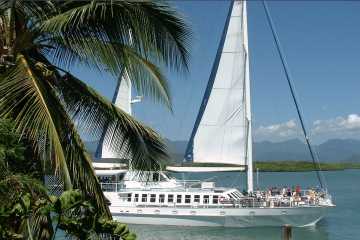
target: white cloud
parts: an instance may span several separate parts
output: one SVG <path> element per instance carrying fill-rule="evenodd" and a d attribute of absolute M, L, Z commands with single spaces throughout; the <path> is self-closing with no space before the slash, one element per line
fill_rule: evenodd
<path fill-rule="evenodd" d="M 357 114 L 349 114 L 348 116 L 342 117 L 337 117 L 332 119 L 322 120 L 318 120 L 314 121 L 312 130 L 313 134 L 334 133 L 352 134 L 360 132 L 360 116 Z"/>
<path fill-rule="evenodd" d="M 353 138 L 360 139 L 360 114 L 350 114 L 346 116 L 341 116 L 333 118 L 322 120 L 318 120 L 314 121 L 310 129 L 311 139 L 317 142 L 322 142 L 332 138 Z M 281 141 L 293 138 L 303 138 L 301 130 L 297 122 L 293 119 L 286 122 L 265 126 L 261 126 L 254 130 L 254 137 L 256 141 L 261 141 L 265 140 L 274 141 Z"/>
<path fill-rule="evenodd" d="M 262 140 L 283 140 L 293 138 L 298 136 L 299 134 L 299 129 L 295 120 L 293 119 L 286 122 L 267 126 L 262 126 L 258 127 L 255 131 L 255 138 L 257 141 Z"/>

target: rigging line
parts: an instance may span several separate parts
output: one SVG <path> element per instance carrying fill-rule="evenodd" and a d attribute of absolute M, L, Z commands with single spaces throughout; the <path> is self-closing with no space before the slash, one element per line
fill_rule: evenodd
<path fill-rule="evenodd" d="M 319 159 L 318 158 L 316 153 L 312 147 L 303 119 L 303 117 L 301 113 L 300 106 L 296 97 L 296 95 L 294 91 L 294 85 L 292 81 L 290 73 L 288 69 L 287 63 L 281 47 L 280 42 L 273 23 L 267 4 L 265 0 L 262 1 L 268 22 L 270 26 L 271 31 L 282 63 L 286 77 L 291 93 L 296 109 L 299 118 L 306 143 L 312 159 L 321 188 L 326 188 L 325 181 L 325 180 L 319 171 L 320 167 Z"/>

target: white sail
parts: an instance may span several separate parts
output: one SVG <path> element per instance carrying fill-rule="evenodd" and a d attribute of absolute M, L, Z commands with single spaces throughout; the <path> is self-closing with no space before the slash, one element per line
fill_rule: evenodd
<path fill-rule="evenodd" d="M 116 94 L 116 96 L 114 104 L 121 109 L 127 113 L 131 115 L 132 114 L 131 103 L 132 100 L 130 99 L 132 98 L 131 93 L 131 82 L 128 77 L 129 76 L 123 76 L 118 87 Z"/>
<path fill-rule="evenodd" d="M 250 119 L 250 105 L 249 76 L 249 63 L 247 35 L 246 3 L 243 1 L 234 1 L 230 10 L 218 52 L 209 81 L 194 130 L 188 146 L 188 149 L 185 157 L 192 160 L 197 163 L 219 163 L 241 165 L 245 166 L 251 164 L 251 152 L 249 155 L 249 150 L 251 150 Z"/>
<path fill-rule="evenodd" d="M 131 115 L 132 114 L 131 103 L 132 103 L 131 98 L 132 98 L 131 93 L 131 82 L 126 73 L 122 77 L 117 86 L 112 102 L 118 107 L 127 113 Z M 118 158 L 127 159 L 128 157 L 123 153 L 119 151 L 119 149 L 112 147 L 112 138 L 114 131 L 114 126 L 109 126 L 104 132 L 102 137 L 101 137 L 97 151 L 97 158 Z"/>

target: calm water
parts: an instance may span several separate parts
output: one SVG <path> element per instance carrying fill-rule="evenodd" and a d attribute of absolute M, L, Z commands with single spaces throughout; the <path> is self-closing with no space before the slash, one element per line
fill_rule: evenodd
<path fill-rule="evenodd" d="M 318 223 L 316 227 L 304 228 L 295 228 L 293 231 L 293 240 L 360 240 L 360 170 L 348 170 L 344 171 L 325 172 L 328 188 L 337 207 L 329 211 L 328 215 Z M 185 240 L 189 239 L 196 240 L 215 240 L 220 239 L 233 240 L 259 240 L 263 239 L 270 240 L 280 240 L 282 235 L 280 228 L 259 228 L 247 229 L 225 228 L 189 227 L 150 226 L 140 225 L 131 225 L 129 228 L 137 233 L 138 239 L 151 240 L 155 239 L 164 240 Z M 315 172 L 306 172 L 304 173 L 259 173 L 259 184 L 261 188 L 272 186 L 282 186 L 285 182 L 289 185 L 313 186 L 317 185 Z M 234 186 L 243 189 L 245 185 L 239 183 L 245 183 L 245 174 L 240 175 L 235 173 L 218 174 L 215 180 L 218 185 L 229 186 Z M 187 174 L 185 179 L 207 179 L 212 175 L 206 174 Z M 178 179 L 183 176 L 177 175 Z"/>

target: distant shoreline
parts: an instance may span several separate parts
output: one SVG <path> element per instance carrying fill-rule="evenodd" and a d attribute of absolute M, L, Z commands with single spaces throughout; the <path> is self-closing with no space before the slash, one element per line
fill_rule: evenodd
<path fill-rule="evenodd" d="M 257 167 L 261 172 L 297 172 L 314 171 L 318 169 L 314 167 L 314 166 L 312 162 L 306 161 L 271 161 L 267 162 L 255 162 L 254 170 L 256 171 Z M 322 171 L 340 171 L 348 169 L 360 169 L 360 163 L 320 163 L 320 167 Z"/>
<path fill-rule="evenodd" d="M 258 171 L 263 172 L 303 172 L 314 171 L 319 170 L 314 167 L 313 163 L 309 161 L 256 161 L 254 165 L 254 171 Z M 320 163 L 320 167 L 322 171 L 341 171 L 349 169 L 360 169 L 360 163 Z M 195 163 L 191 164 L 187 164 L 183 165 L 189 167 L 234 167 L 234 165 L 230 165 L 220 164 Z M 175 164 L 169 164 L 173 166 Z M 177 163 L 176 166 L 180 166 Z"/>

